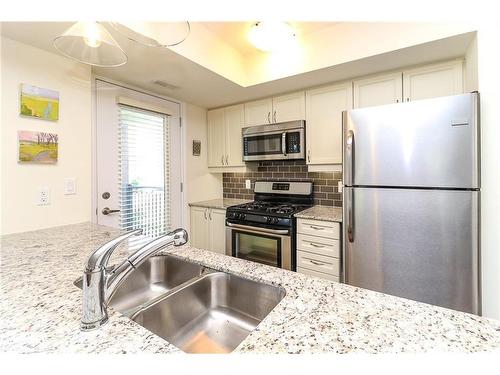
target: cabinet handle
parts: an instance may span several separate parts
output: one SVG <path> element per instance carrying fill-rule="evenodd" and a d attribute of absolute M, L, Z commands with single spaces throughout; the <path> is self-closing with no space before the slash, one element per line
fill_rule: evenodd
<path fill-rule="evenodd" d="M 310 245 L 317 248 L 323 248 L 326 246 L 321 245 L 311 242 L 310 241 Z"/>
<path fill-rule="evenodd" d="M 308 259 L 311 263 L 316 265 L 321 266 L 325 265 L 325 263 L 320 262 L 310 259 Z"/>
<path fill-rule="evenodd" d="M 222 155 L 221 158 L 221 164 L 224 165 L 224 155 Z"/>
<path fill-rule="evenodd" d="M 206 221 L 207 219 L 207 209 L 205 209 L 204 212 L 204 217 Z"/>
<path fill-rule="evenodd" d="M 310 148 L 308 151 L 308 157 L 307 155 L 308 161 L 309 164 L 310 162 Z"/>
<path fill-rule="evenodd" d="M 310 225 L 310 228 L 317 230 L 324 230 L 325 228 L 323 227 L 319 227 L 314 225 Z"/>
<path fill-rule="evenodd" d="M 228 155 L 226 155 L 226 165 L 228 165 Z"/>
<path fill-rule="evenodd" d="M 409 102 L 410 101 L 409 96 L 406 101 Z"/>
<path fill-rule="evenodd" d="M 268 123 L 271 123 L 270 117 L 271 113 L 269 110 L 268 115 Z"/>
<path fill-rule="evenodd" d="M 212 220 L 211 211 L 212 210 L 208 210 L 209 219 Z"/>
<path fill-rule="evenodd" d="M 274 118 L 273 122 L 276 123 L 277 122 L 276 117 L 276 111 L 275 109 L 273 116 L 273 120 Z"/>
<path fill-rule="evenodd" d="M 396 99 L 396 103 L 399 103 L 399 99 Z"/>

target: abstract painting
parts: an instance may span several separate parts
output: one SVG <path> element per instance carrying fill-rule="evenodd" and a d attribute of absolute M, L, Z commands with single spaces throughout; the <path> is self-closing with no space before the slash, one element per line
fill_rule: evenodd
<path fill-rule="evenodd" d="M 20 111 L 21 115 L 34 117 L 57 122 L 59 114 L 59 93 L 53 90 L 41 88 L 25 84 L 21 84 L 21 88 Z"/>
<path fill-rule="evenodd" d="M 19 162 L 25 162 L 47 164 L 52 164 L 57 162 L 58 158 L 58 135 L 51 133 L 27 131 L 18 131 L 19 155 Z"/>

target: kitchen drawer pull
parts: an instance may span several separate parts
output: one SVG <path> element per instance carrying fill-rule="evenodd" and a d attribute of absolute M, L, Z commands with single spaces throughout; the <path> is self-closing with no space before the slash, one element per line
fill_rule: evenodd
<path fill-rule="evenodd" d="M 311 259 L 307 259 L 313 264 L 316 265 L 321 266 L 325 265 L 325 263 L 319 262 Z"/>
<path fill-rule="evenodd" d="M 310 242 L 310 245 L 317 248 L 322 248 L 326 247 L 324 245 L 320 245 L 312 242 Z"/>
<path fill-rule="evenodd" d="M 324 230 L 325 228 L 323 227 L 319 227 L 314 225 L 310 225 L 311 228 L 317 230 Z"/>

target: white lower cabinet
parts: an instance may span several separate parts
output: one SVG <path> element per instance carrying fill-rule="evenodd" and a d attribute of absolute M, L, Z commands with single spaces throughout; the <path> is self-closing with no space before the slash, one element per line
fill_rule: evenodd
<path fill-rule="evenodd" d="M 212 251 L 218 253 L 225 254 L 225 210 L 195 206 L 191 206 L 190 211 L 190 244 L 194 247 Z"/>
<path fill-rule="evenodd" d="M 340 277 L 340 224 L 335 222 L 306 219 L 299 219 L 297 221 L 297 272 L 338 282 Z"/>

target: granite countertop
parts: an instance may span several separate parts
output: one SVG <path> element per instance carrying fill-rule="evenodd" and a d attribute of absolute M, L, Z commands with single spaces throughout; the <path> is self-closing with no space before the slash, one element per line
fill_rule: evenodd
<path fill-rule="evenodd" d="M 194 262 L 256 280 L 282 286 L 287 291 L 284 299 L 238 347 L 235 352 L 277 353 L 348 352 L 385 353 L 435 351 L 454 351 L 467 352 L 500 350 L 500 322 L 468 314 L 403 299 L 263 265 L 187 246 L 166 251 Z M 99 330 L 82 333 L 79 329 L 82 291 L 73 285 L 73 281 L 81 274 L 84 261 L 91 250 L 119 234 L 118 230 L 86 223 L 42 230 L 3 236 L 0 269 L 0 351 L 29 353 L 42 352 L 132 353 L 137 352 L 161 353 L 180 352 L 177 348 L 119 313 L 109 309 L 110 321 Z M 110 263 L 115 263 L 130 251 L 124 246 L 116 251 Z"/>
<path fill-rule="evenodd" d="M 327 221 L 342 222 L 342 208 L 338 207 L 328 206 L 316 205 L 308 209 L 301 211 L 293 216 L 300 218 Z"/>
<path fill-rule="evenodd" d="M 214 199 L 205 201 L 189 203 L 189 206 L 205 207 L 209 208 L 220 209 L 226 209 L 231 206 L 237 205 L 250 202 L 250 200 L 239 199 L 231 198 L 222 198 L 220 199 Z"/>

